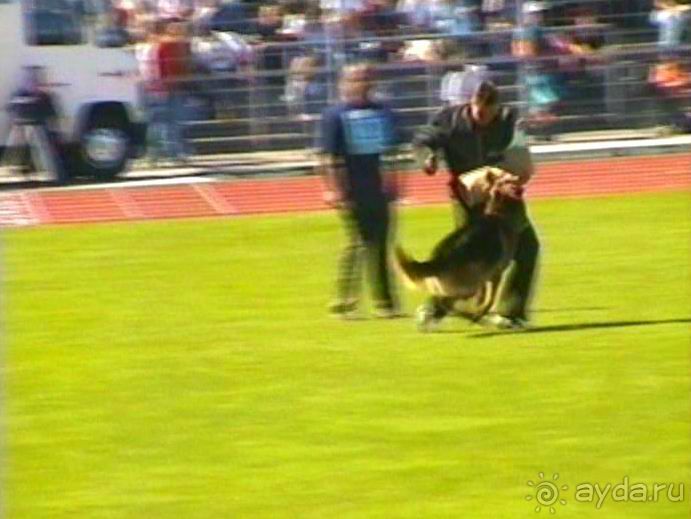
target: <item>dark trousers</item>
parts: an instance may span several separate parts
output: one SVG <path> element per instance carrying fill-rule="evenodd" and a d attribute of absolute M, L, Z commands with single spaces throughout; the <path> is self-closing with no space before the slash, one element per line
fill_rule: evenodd
<path fill-rule="evenodd" d="M 524 227 L 519 236 L 517 247 L 513 257 L 512 264 L 506 271 L 494 306 L 491 310 L 507 317 L 514 317 L 524 319 L 529 318 L 528 309 L 531 299 L 534 282 L 537 273 L 540 244 L 537 234 L 531 221 L 526 217 Z M 441 319 L 453 310 L 458 299 L 452 298 L 432 297 L 428 303 L 433 309 L 434 318 Z M 461 205 L 456 203 L 454 209 L 454 217 L 457 225 L 464 225 L 466 220 L 466 214 Z"/>
<path fill-rule="evenodd" d="M 513 266 L 509 268 L 503 280 L 502 285 L 498 294 L 496 306 L 494 310 L 501 314 L 509 317 L 528 318 L 528 307 L 530 303 L 535 278 L 537 273 L 540 244 L 535 229 L 529 220 L 521 233 L 513 259 Z"/>
<path fill-rule="evenodd" d="M 8 164 L 16 164 L 23 165 L 13 157 L 12 153 L 21 154 L 23 150 L 27 150 L 34 167 L 38 167 L 49 173 L 54 181 L 60 184 L 65 183 L 68 179 L 67 171 L 63 161 L 61 145 L 58 135 L 49 128 L 47 124 L 41 123 L 27 123 L 13 122 L 6 144 L 7 154 L 2 161 Z"/>
<path fill-rule="evenodd" d="M 347 240 L 339 261 L 337 292 L 338 300 L 345 303 L 358 301 L 363 264 L 366 266 L 376 308 L 393 308 L 397 306 L 390 279 L 388 250 L 391 216 L 387 202 L 369 204 L 353 204 L 350 208 L 343 210 L 342 215 L 344 221 Z"/>

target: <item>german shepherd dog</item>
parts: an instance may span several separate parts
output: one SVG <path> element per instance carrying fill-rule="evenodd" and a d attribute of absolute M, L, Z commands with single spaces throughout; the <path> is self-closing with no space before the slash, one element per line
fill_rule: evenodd
<path fill-rule="evenodd" d="M 396 267 L 408 286 L 424 290 L 432 295 L 453 300 L 467 300 L 473 302 L 474 309 L 466 312 L 460 312 L 462 316 L 478 321 L 488 312 L 494 303 L 501 277 L 514 255 L 525 214 L 525 207 L 523 199 L 523 189 L 517 177 L 497 168 L 485 168 L 476 174 L 476 178 L 467 184 L 462 183 L 459 199 L 466 210 L 467 218 L 465 225 L 453 231 L 439 242 L 427 261 L 415 261 L 399 245 L 395 249 Z"/>

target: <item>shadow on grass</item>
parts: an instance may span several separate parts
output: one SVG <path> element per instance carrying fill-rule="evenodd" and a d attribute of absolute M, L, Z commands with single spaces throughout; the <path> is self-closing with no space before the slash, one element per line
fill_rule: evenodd
<path fill-rule="evenodd" d="M 677 318 L 675 319 L 649 320 L 594 322 L 590 322 L 569 324 L 542 326 L 538 326 L 520 332 L 502 331 L 488 331 L 469 335 L 469 337 L 478 339 L 487 338 L 504 335 L 511 333 L 530 334 L 577 331 L 586 330 L 635 327 L 671 324 L 686 324 L 691 323 L 691 318 Z"/>
<path fill-rule="evenodd" d="M 532 309 L 532 313 L 566 313 L 581 312 L 600 311 L 608 309 L 607 307 L 598 306 L 594 306 L 590 307 L 582 306 L 584 307 L 572 307 L 550 308 L 541 308 L 533 310 Z"/>

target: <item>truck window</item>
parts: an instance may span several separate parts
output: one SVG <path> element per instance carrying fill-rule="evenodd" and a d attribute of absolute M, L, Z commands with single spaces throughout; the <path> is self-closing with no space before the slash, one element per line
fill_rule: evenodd
<path fill-rule="evenodd" d="M 83 36 L 82 31 L 81 17 L 76 4 L 65 0 L 32 0 L 24 4 L 25 34 L 27 45 L 76 45 L 82 43 Z"/>

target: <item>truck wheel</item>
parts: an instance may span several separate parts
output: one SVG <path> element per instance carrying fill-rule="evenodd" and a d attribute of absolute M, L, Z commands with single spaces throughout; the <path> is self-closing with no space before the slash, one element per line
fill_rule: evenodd
<path fill-rule="evenodd" d="M 81 161 L 85 173 L 99 180 L 111 180 L 124 170 L 130 155 L 130 149 L 132 145 L 132 139 L 129 122 L 125 118 L 116 112 L 105 111 L 94 114 L 87 125 L 81 137 Z"/>

